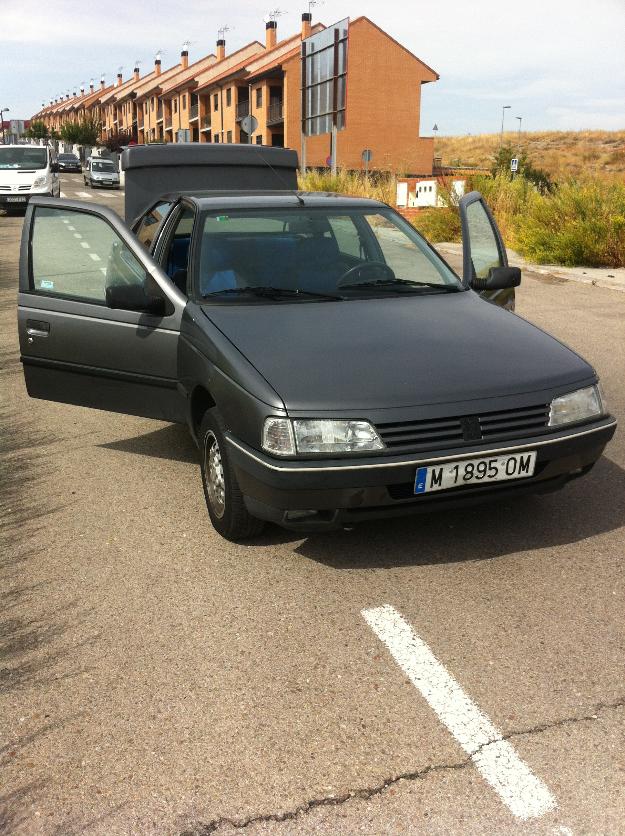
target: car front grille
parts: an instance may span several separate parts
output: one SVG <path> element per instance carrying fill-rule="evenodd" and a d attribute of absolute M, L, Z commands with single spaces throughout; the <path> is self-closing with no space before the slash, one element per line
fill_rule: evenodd
<path fill-rule="evenodd" d="M 23 185 L 19 185 L 17 190 L 20 192 L 29 191 L 31 187 L 28 183 Z M 0 191 L 7 192 L 12 192 L 13 187 L 9 185 L 0 185 Z"/>
<path fill-rule="evenodd" d="M 549 417 L 549 404 L 541 404 L 535 406 L 488 412 L 465 416 L 379 424 L 375 427 L 386 447 L 394 452 L 430 450 L 474 444 L 483 440 L 494 441 L 526 437 L 538 434 L 547 429 Z"/>

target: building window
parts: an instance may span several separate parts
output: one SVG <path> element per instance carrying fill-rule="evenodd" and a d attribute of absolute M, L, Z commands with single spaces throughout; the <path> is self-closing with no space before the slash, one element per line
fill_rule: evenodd
<path fill-rule="evenodd" d="M 262 87 L 258 87 L 255 92 L 256 94 L 256 108 L 261 108 L 262 106 Z"/>
<path fill-rule="evenodd" d="M 187 103 L 187 98 L 186 94 L 183 94 L 182 99 L 182 109 L 185 109 L 186 111 Z"/>
<path fill-rule="evenodd" d="M 144 104 L 144 111 L 146 115 L 148 112 L 148 103 L 147 100 Z"/>
<path fill-rule="evenodd" d="M 216 113 L 217 112 L 219 108 L 219 97 L 217 93 L 213 95 L 213 109 Z"/>
<path fill-rule="evenodd" d="M 227 143 L 232 143 L 232 131 L 230 130 L 227 131 L 226 139 Z"/>
<path fill-rule="evenodd" d="M 214 139 L 214 143 L 219 143 L 219 135 L 215 135 Z"/>
<path fill-rule="evenodd" d="M 151 110 L 153 113 L 154 109 L 154 105 L 155 101 L 153 96 L 151 99 Z"/>
<path fill-rule="evenodd" d="M 231 89 L 230 87 L 226 89 L 226 106 L 230 107 L 232 102 L 232 87 Z"/>
<path fill-rule="evenodd" d="M 262 136 L 260 135 L 258 135 L 255 141 L 257 145 L 262 145 Z"/>
<path fill-rule="evenodd" d="M 177 99 L 173 99 L 173 111 L 176 115 L 178 108 L 178 104 Z"/>

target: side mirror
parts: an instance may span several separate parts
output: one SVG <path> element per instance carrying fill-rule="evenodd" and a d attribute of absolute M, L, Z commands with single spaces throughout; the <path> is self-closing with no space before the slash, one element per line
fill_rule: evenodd
<path fill-rule="evenodd" d="M 518 287 L 521 283 L 521 269 L 517 267 L 503 266 L 490 268 L 487 278 L 481 279 L 473 278 L 470 286 L 477 291 L 506 289 Z"/>
<path fill-rule="evenodd" d="M 106 300 L 107 306 L 113 309 L 119 309 L 144 312 L 152 315 L 161 317 L 165 315 L 166 310 L 166 306 L 164 298 L 147 294 L 143 286 L 134 284 L 130 285 L 126 284 L 120 284 L 118 285 L 111 285 L 106 288 Z"/>
<path fill-rule="evenodd" d="M 50 169 L 52 173 L 59 173 L 60 168 L 58 162 L 52 162 L 50 165 Z"/>

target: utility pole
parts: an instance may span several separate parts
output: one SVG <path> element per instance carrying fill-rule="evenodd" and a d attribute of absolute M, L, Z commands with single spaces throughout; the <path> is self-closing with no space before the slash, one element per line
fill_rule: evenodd
<path fill-rule="evenodd" d="M 519 123 L 518 128 L 518 142 L 519 148 L 520 150 L 521 136 L 521 132 L 522 118 L 524 117 L 518 116 L 514 117 L 517 119 Z"/>
<path fill-rule="evenodd" d="M 502 113 L 501 134 L 500 145 L 503 145 L 504 121 L 505 117 L 505 111 L 506 109 L 510 109 L 512 107 L 509 105 L 504 105 L 506 106 L 502 106 Z"/>
<path fill-rule="evenodd" d="M 4 112 L 10 112 L 10 108 L 5 108 L 0 110 L 0 122 L 2 126 L 2 145 L 6 144 L 5 139 L 4 119 L 3 116 Z"/>

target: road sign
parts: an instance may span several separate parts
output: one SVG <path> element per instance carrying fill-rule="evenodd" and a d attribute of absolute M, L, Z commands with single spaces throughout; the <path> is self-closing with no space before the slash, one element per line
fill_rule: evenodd
<path fill-rule="evenodd" d="M 363 162 L 367 163 L 371 161 L 373 155 L 371 149 L 364 149 L 362 152 L 361 157 Z"/>
<path fill-rule="evenodd" d="M 512 173 L 516 173 L 518 170 L 518 165 L 519 161 L 518 158 L 512 158 L 511 161 L 510 165 Z"/>
<path fill-rule="evenodd" d="M 252 115 L 246 115 L 241 121 L 241 130 L 245 132 L 249 136 L 257 130 L 258 126 L 258 122 L 257 118 Z"/>

